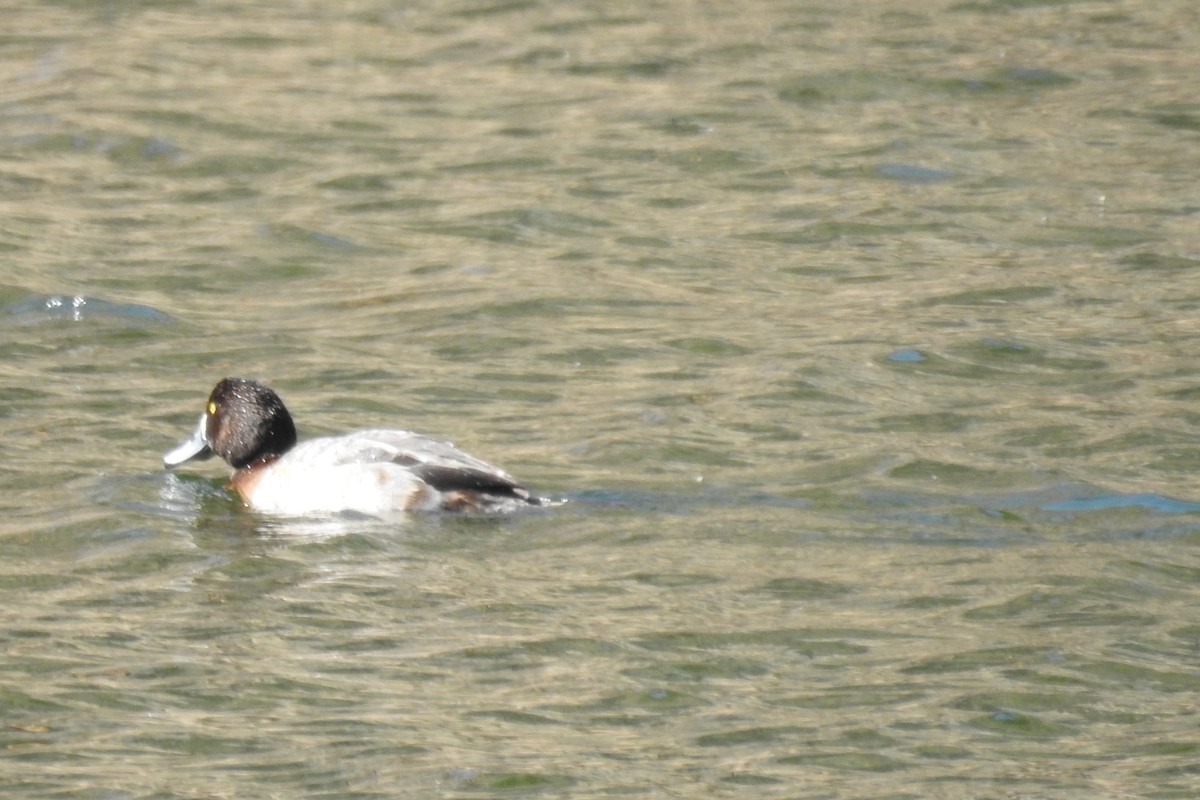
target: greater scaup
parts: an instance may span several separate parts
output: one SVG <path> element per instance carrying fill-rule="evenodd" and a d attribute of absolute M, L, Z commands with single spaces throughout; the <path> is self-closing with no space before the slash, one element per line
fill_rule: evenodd
<path fill-rule="evenodd" d="M 224 378 L 214 388 L 192 437 L 163 456 L 165 468 L 218 455 L 235 469 L 228 487 L 236 490 L 246 505 L 263 512 L 296 515 L 353 511 L 374 515 L 405 511 L 455 511 L 508 512 L 522 507 L 544 505 L 548 502 L 533 495 L 506 472 L 458 450 L 454 445 L 404 430 L 371 429 L 298 443 L 294 422 L 278 395 L 260 382 L 241 378 Z"/>

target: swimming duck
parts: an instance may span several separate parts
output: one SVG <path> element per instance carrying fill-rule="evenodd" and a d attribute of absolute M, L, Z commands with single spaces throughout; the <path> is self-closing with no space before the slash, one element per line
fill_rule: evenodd
<path fill-rule="evenodd" d="M 203 460 L 217 454 L 235 469 L 228 487 L 236 491 L 247 506 L 262 512 L 295 515 L 355 511 L 375 516 L 404 511 L 475 511 L 499 513 L 548 503 L 532 494 L 507 472 L 460 451 L 454 445 L 404 430 L 370 429 L 298 443 L 294 422 L 279 396 L 261 382 L 232 376 L 216 383 L 193 436 L 163 456 L 164 466 L 169 469 L 191 460 Z"/>

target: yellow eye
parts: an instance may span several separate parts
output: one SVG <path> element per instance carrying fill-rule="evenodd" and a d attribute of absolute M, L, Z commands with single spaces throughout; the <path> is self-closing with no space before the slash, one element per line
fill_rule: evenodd
<path fill-rule="evenodd" d="M 215 415 L 217 412 L 217 405 L 215 401 L 210 401 L 207 406 L 207 413 L 210 415 Z"/>

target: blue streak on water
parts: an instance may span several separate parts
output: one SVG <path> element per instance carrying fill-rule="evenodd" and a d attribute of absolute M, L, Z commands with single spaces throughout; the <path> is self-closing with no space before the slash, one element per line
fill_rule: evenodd
<path fill-rule="evenodd" d="M 1141 493 L 1132 495 L 1106 494 L 1089 497 L 1064 500 L 1042 505 L 1040 510 L 1049 511 L 1094 511 L 1118 508 L 1133 508 L 1138 507 L 1162 513 L 1190 513 L 1200 511 L 1200 503 L 1174 499 L 1158 495 Z"/>
<path fill-rule="evenodd" d="M 927 357 L 918 350 L 911 348 L 902 348 L 891 353 L 886 357 L 890 361 L 904 363 L 918 363 L 927 360 Z"/>
<path fill-rule="evenodd" d="M 905 182 L 920 183 L 929 183 L 945 181 L 955 177 L 954 173 L 949 171 L 912 165 L 891 163 L 879 166 L 877 170 L 881 176 Z"/>

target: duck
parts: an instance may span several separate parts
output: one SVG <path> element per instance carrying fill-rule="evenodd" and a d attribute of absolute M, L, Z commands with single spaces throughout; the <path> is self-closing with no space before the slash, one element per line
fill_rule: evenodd
<path fill-rule="evenodd" d="M 162 456 L 165 469 L 173 469 L 185 463 L 219 456 L 234 470 L 226 488 L 234 491 L 248 508 L 269 514 L 290 515 L 337 514 L 352 511 L 371 516 L 430 511 L 504 513 L 551 503 L 535 495 L 504 470 L 464 453 L 452 444 L 406 430 L 370 429 L 298 442 L 294 420 L 277 393 L 259 380 L 228 376 L 215 385 L 191 437 Z"/>

